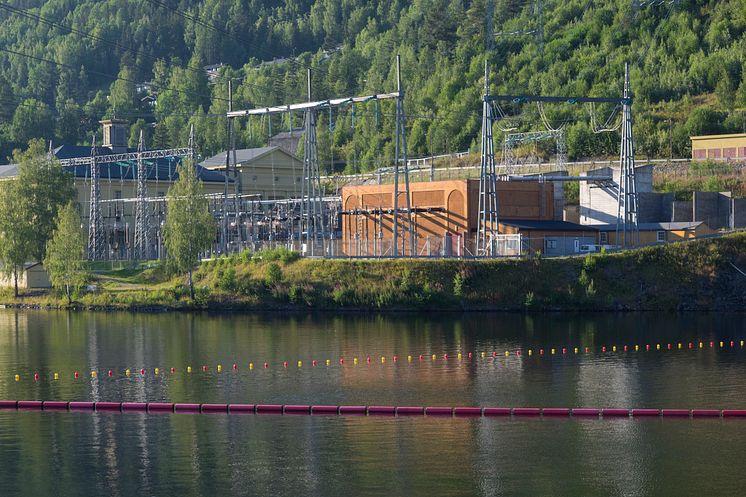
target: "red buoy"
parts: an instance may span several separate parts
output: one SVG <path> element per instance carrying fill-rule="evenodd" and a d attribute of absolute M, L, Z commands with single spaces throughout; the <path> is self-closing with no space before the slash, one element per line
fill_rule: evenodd
<path fill-rule="evenodd" d="M 289 362 L 285 361 L 284 360 L 283 365 L 286 369 L 288 367 L 288 363 Z"/>
<path fill-rule="evenodd" d="M 141 375 L 145 375 L 145 370 L 143 369 L 141 369 L 140 372 Z"/>
<path fill-rule="evenodd" d="M 468 354 L 468 358 L 471 359 L 472 359 L 472 352 L 469 352 Z"/>
<path fill-rule="evenodd" d="M 423 355 L 421 355 L 423 354 L 419 355 L 419 360 L 422 361 L 423 359 Z"/>
<path fill-rule="evenodd" d="M 650 349 L 650 345 L 648 344 L 646 344 L 646 351 L 649 351 Z"/>
<path fill-rule="evenodd" d="M 564 346 L 562 349 L 562 354 L 566 354 L 566 349 Z"/>
<path fill-rule="evenodd" d="M 589 352 L 589 348 L 587 347 L 585 347 L 585 353 L 588 353 Z"/>
<path fill-rule="evenodd" d="M 39 375 L 37 371 L 34 376 L 35 381 L 38 381 L 39 377 Z"/>
<path fill-rule="evenodd" d="M 628 346 L 626 345 L 625 344 L 623 348 L 624 352 L 627 352 L 628 350 Z"/>
<path fill-rule="evenodd" d="M 173 374 L 175 373 L 175 369 L 173 366 L 171 369 L 171 373 Z"/>
<path fill-rule="evenodd" d="M 316 367 L 317 363 L 316 359 L 315 361 L 314 359 L 312 362 L 313 367 Z"/>
<path fill-rule="evenodd" d="M 602 352 L 606 353 L 604 352 L 606 352 L 606 346 L 604 346 L 606 345 L 602 346 Z"/>
<path fill-rule="evenodd" d="M 713 348 L 714 346 L 714 342 L 712 341 L 709 342 L 710 348 Z"/>
<path fill-rule="evenodd" d="M 74 374 L 74 378 L 77 379 L 79 378 L 79 374 L 78 371 L 75 371 Z"/>
<path fill-rule="evenodd" d="M 690 350 L 691 348 L 692 350 L 693 346 L 692 342 L 689 342 L 688 347 Z"/>
<path fill-rule="evenodd" d="M 264 364 L 264 368 L 266 369 L 268 368 L 268 364 L 266 361 Z"/>
<path fill-rule="evenodd" d="M 543 357 L 544 353 L 544 349 L 540 349 L 540 355 L 542 355 Z"/>
<path fill-rule="evenodd" d="M 203 372 L 207 372 L 208 368 L 206 365 L 205 366 L 204 364 L 202 368 Z"/>
<path fill-rule="evenodd" d="M 396 355 L 394 355 L 393 360 L 394 362 L 398 362 L 398 356 Z"/>
<path fill-rule="evenodd" d="M 367 363 L 370 363 L 371 361 L 371 360 L 370 356 L 367 356 Z"/>
<path fill-rule="evenodd" d="M 113 376 L 113 372 L 112 370 L 108 370 L 108 376 L 111 377 Z"/>
<path fill-rule="evenodd" d="M 239 369 L 237 367 L 237 365 L 235 362 L 233 365 L 233 369 L 235 370 Z"/>

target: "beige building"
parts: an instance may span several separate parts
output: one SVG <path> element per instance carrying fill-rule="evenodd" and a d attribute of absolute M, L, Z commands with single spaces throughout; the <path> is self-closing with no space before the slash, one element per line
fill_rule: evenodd
<path fill-rule="evenodd" d="M 261 200 L 268 200 L 296 198 L 301 196 L 303 165 L 302 161 L 281 147 L 275 146 L 236 150 L 236 161 L 239 174 L 240 192 L 245 195 L 260 195 Z M 226 152 L 222 152 L 204 161 L 200 165 L 208 170 L 221 173 L 225 172 L 226 162 Z"/>
<path fill-rule="evenodd" d="M 48 274 L 41 263 L 26 263 L 24 268 L 18 279 L 18 285 L 19 289 L 38 289 L 51 288 L 51 282 Z M 13 276 L 6 276 L 0 272 L 0 287 L 14 287 L 14 280 Z"/>
<path fill-rule="evenodd" d="M 746 160 L 746 133 L 742 134 L 729 134 L 715 135 L 691 136 L 692 159 L 696 160 L 713 159 L 741 159 Z"/>

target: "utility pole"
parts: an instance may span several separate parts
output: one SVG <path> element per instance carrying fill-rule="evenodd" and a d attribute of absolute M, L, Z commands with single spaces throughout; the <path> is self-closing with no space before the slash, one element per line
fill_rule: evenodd
<path fill-rule="evenodd" d="M 89 204 L 89 224 L 88 247 L 88 256 L 89 260 L 100 260 L 104 259 L 105 244 L 105 233 L 103 220 L 100 209 L 100 194 L 99 173 L 96 161 L 96 138 L 94 133 L 92 141 L 90 170 L 91 172 L 91 186 Z"/>
<path fill-rule="evenodd" d="M 243 244 L 243 238 L 241 218 L 240 212 L 241 208 L 241 204 L 239 196 L 241 192 L 241 179 L 239 173 L 236 153 L 235 134 L 235 117 L 229 117 L 229 136 L 230 148 L 232 155 L 234 187 L 234 208 L 239 250 Z M 233 109 L 233 100 L 232 79 L 228 80 L 228 109 L 230 113 Z"/>
<path fill-rule="evenodd" d="M 405 190 L 407 221 L 410 245 L 410 256 L 415 256 L 415 243 L 412 223 L 411 208 L 410 189 L 407 159 L 407 151 L 404 108 L 404 92 L 402 88 L 401 77 L 401 68 L 400 55 L 397 55 L 397 86 L 396 109 L 396 119 L 394 193 L 393 204 L 394 202 L 393 223 L 393 240 L 392 255 L 396 256 L 400 255 L 398 246 L 399 238 L 399 219 L 400 215 L 399 198 L 399 186 L 400 164 L 403 164 L 403 172 L 405 184 Z M 402 245 L 401 255 L 405 255 L 404 245 Z"/>
<path fill-rule="evenodd" d="M 616 244 L 625 247 L 639 244 L 638 213 L 638 198 L 636 188 L 634 159 L 635 155 L 632 128 L 633 124 L 631 111 L 632 99 L 629 74 L 629 64 L 625 63 L 623 102 L 623 116 L 620 155 L 620 176 L 618 188 L 618 212 L 616 232 Z M 621 239 L 620 236 L 620 225 L 621 227 Z"/>
<path fill-rule="evenodd" d="M 490 99 L 489 76 L 488 63 L 485 59 L 482 129 L 480 178 L 479 189 L 479 207 L 476 246 L 476 256 L 491 255 L 495 237 L 499 233 L 498 223 L 497 184 L 495 167 L 494 146 L 492 128 L 493 121 L 492 106 Z"/>
<path fill-rule="evenodd" d="M 142 154 L 145 150 L 143 132 L 141 129 L 138 144 L 137 171 L 137 199 L 135 209 L 135 235 L 134 246 L 136 259 L 147 260 L 151 258 L 150 247 L 150 219 L 148 207 L 146 199 L 148 197 L 147 184 L 147 173 Z"/>

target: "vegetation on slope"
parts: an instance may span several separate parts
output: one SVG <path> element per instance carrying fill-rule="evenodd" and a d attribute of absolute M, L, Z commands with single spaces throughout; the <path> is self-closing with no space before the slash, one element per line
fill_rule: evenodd
<path fill-rule="evenodd" d="M 297 253 L 281 250 L 237 254 L 205 262 L 195 271 L 196 297 L 191 301 L 184 277 L 172 277 L 160 268 L 134 272 L 129 271 L 99 275 L 92 280 L 98 291 L 77 296 L 77 306 L 111 308 L 235 309 L 358 310 L 746 310 L 746 278 L 733 265 L 746 271 L 746 232 L 725 237 L 614 253 L 568 258 L 480 261 L 458 260 L 337 260 L 301 259 Z M 62 306 L 61 295 L 30 295 L 19 303 Z M 11 302 L 10 293 L 6 293 L 4 301 Z"/>
<path fill-rule="evenodd" d="M 394 90 L 393 54 L 402 54 L 411 152 L 415 156 L 477 147 L 486 29 L 487 0 L 211 0 L 13 0 L 0 9 L 0 157 L 35 137 L 88 144 L 101 116 L 116 114 L 133 122 L 131 144 L 145 127 L 151 148 L 185 144 L 189 122 L 196 124 L 201 152 L 207 156 L 225 147 L 226 81 L 235 77 L 235 108 L 269 105 L 305 99 L 305 67 L 312 67 L 314 97 L 321 98 Z M 531 36 L 498 36 L 488 56 L 493 72 L 493 92 L 587 95 L 619 95 L 624 62 L 631 62 L 638 151 L 646 156 L 688 156 L 689 134 L 741 131 L 746 127 L 746 72 L 744 68 L 746 0 L 683 0 L 633 9 L 631 0 L 546 0 L 544 4 L 544 51 Z M 353 171 L 388 165 L 393 155 L 393 106 L 366 104 L 321 117 L 319 133 L 322 159 Z M 617 132 L 594 134 L 589 123 L 589 110 L 582 105 L 548 105 L 545 110 L 551 126 L 565 125 L 570 159 L 615 155 L 619 142 Z M 537 26 L 532 2 L 527 0 L 495 0 L 493 31 L 503 33 Z M 269 132 L 301 125 L 301 115 L 240 124 L 238 147 L 264 145 Z M 517 131 L 542 128 L 536 107 L 507 105 L 504 109 Z M 152 81 L 151 91 L 159 104 L 152 110 L 135 89 L 140 81 Z M 228 64 L 214 85 L 209 83 L 201 66 L 221 62 Z M 596 110 L 600 123 L 613 108 L 600 105 Z M 262 64 L 276 57 L 291 57 L 286 63 Z M 552 144 L 541 144 L 540 153 L 552 154 Z M 501 126 L 496 126 L 496 140 L 502 136 Z M 154 133 L 148 123 L 157 122 Z"/>

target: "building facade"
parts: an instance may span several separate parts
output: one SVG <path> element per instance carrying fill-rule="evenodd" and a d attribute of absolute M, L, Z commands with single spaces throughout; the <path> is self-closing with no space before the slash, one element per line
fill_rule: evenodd
<path fill-rule="evenodd" d="M 717 159 L 737 159 L 746 160 L 746 133 L 740 134 L 729 134 L 715 135 L 691 136 L 692 159 L 696 160 Z"/>

